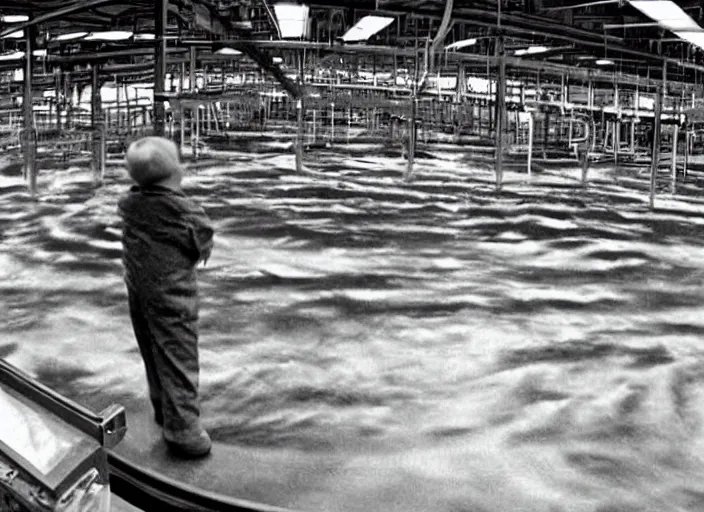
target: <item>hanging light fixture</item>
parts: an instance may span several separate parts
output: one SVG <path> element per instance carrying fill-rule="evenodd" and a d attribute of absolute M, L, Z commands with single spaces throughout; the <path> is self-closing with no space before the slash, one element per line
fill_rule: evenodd
<path fill-rule="evenodd" d="M 514 55 L 518 56 L 538 54 L 547 52 L 550 48 L 543 46 L 535 46 L 524 49 L 515 50 Z"/>
<path fill-rule="evenodd" d="M 133 36 L 133 33 L 129 31 L 106 31 L 102 32 L 94 32 L 85 37 L 85 40 L 90 41 L 117 41 L 129 39 Z"/>
<path fill-rule="evenodd" d="M 2 15 L 4 16 L 0 16 L 0 20 L 4 23 L 18 23 L 25 22 L 29 20 L 29 17 L 25 15 Z"/>
<path fill-rule="evenodd" d="M 228 47 L 224 47 L 219 49 L 214 53 L 221 55 L 241 55 L 242 53 L 241 51 Z"/>
<path fill-rule="evenodd" d="M 351 42 L 366 41 L 373 35 L 388 27 L 394 20 L 395 18 L 378 16 L 365 16 L 346 32 L 340 39 L 345 42 Z"/>
<path fill-rule="evenodd" d="M 310 25 L 309 20 L 310 9 L 308 5 L 288 2 L 282 2 L 274 5 L 274 11 L 280 30 L 282 39 L 304 39 L 308 37 Z"/>
<path fill-rule="evenodd" d="M 53 41 L 66 41 L 83 38 L 84 37 L 89 34 L 87 33 L 89 32 L 75 32 L 73 33 L 60 34 L 52 38 Z"/>
<path fill-rule="evenodd" d="M 455 42 L 445 47 L 445 51 L 456 51 L 463 48 L 475 45 L 478 41 L 477 38 L 471 38 Z"/>

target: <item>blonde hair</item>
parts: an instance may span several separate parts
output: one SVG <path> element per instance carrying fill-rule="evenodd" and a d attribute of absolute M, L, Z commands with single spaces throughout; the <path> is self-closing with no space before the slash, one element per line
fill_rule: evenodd
<path fill-rule="evenodd" d="M 174 142 L 166 138 L 154 136 L 148 136 L 133 142 L 126 151 L 126 163 L 129 174 L 134 181 L 143 186 L 150 185 L 168 178 L 181 171 L 181 165 L 178 148 Z"/>

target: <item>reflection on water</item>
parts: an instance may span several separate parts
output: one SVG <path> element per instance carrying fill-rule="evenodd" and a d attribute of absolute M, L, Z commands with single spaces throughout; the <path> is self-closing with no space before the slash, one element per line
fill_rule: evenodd
<path fill-rule="evenodd" d="M 293 174 L 290 155 L 239 155 L 229 164 L 196 171 L 187 181 L 188 192 L 205 206 L 217 228 L 216 247 L 208 267 L 202 270 L 202 387 L 206 424 L 215 439 L 235 444 L 340 453 L 352 477 L 318 484 L 326 491 L 293 504 L 326 510 L 372 510 L 386 492 L 384 511 L 651 511 L 704 510 L 704 447 L 701 422 L 704 393 L 703 243 L 699 177 L 690 176 L 673 197 L 663 182 L 655 213 L 647 210 L 646 176 L 634 171 L 597 171 L 588 190 L 579 186 L 577 169 L 538 174 L 508 173 L 505 191 L 496 196 L 491 172 L 441 160 L 420 160 L 416 183 L 407 186 L 398 181 L 404 162 L 384 157 L 346 158 L 330 153 L 307 157 L 310 168 L 328 177 Z M 32 203 L 15 180 L 0 182 L 0 355 L 60 391 L 98 410 L 114 400 L 127 404 L 147 396 L 144 375 L 129 321 L 121 272 L 117 198 L 128 186 L 123 170 L 114 170 L 104 188 L 92 189 L 87 173 L 76 169 L 42 176 L 42 201 Z"/>

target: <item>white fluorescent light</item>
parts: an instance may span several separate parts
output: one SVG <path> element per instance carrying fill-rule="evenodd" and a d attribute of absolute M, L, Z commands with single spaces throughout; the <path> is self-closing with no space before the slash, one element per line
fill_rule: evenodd
<path fill-rule="evenodd" d="M 24 32 L 23 30 L 20 30 L 13 32 L 3 37 L 3 39 L 20 39 L 24 37 Z"/>
<path fill-rule="evenodd" d="M 36 57 L 46 57 L 47 55 L 47 51 L 48 50 L 44 49 L 33 50 L 33 55 Z"/>
<path fill-rule="evenodd" d="M 216 54 L 225 55 L 241 55 L 242 52 L 239 51 L 235 49 L 227 47 L 219 49 L 215 52 Z"/>
<path fill-rule="evenodd" d="M 0 16 L 0 20 L 5 23 L 16 23 L 25 22 L 29 20 L 29 17 L 25 15 L 5 15 L 1 17 Z"/>
<path fill-rule="evenodd" d="M 273 57 L 272 62 L 275 64 L 279 64 L 283 63 L 283 58 L 279 57 Z"/>
<path fill-rule="evenodd" d="M 657 22 L 666 29 L 673 31 L 692 31 L 701 30 L 701 27 L 681 8 L 675 2 L 668 0 L 631 0 L 631 5 L 653 20 Z"/>
<path fill-rule="evenodd" d="M 133 33 L 128 31 L 107 31 L 105 32 L 95 32 L 85 37 L 85 40 L 113 41 L 124 40 L 132 37 Z"/>
<path fill-rule="evenodd" d="M 155 38 L 155 34 L 147 33 L 144 33 L 140 34 L 134 34 L 133 39 L 136 40 L 154 40 Z"/>
<path fill-rule="evenodd" d="M 515 51 L 515 55 L 519 56 L 523 55 L 527 55 L 543 53 L 547 52 L 549 50 L 547 47 L 543 46 L 533 46 L 535 47 L 530 47 L 526 49 L 520 49 Z"/>
<path fill-rule="evenodd" d="M 75 32 L 73 33 L 68 33 L 59 35 L 53 38 L 53 40 L 58 41 L 63 41 L 76 39 L 81 38 L 89 34 L 86 32 Z"/>
<path fill-rule="evenodd" d="M 455 42 L 445 47 L 445 51 L 455 50 L 455 51 L 466 47 L 475 45 L 477 42 L 477 38 L 471 38 L 469 39 L 463 40 Z"/>
<path fill-rule="evenodd" d="M 290 3 L 278 3 L 274 5 L 274 11 L 281 33 L 282 39 L 291 38 L 301 38 L 305 37 L 308 31 L 309 6 Z"/>
<path fill-rule="evenodd" d="M 0 55 L 0 61 L 4 61 L 19 60 L 23 58 L 24 58 L 25 53 L 22 51 L 11 52 L 13 53 L 4 54 Z"/>
<path fill-rule="evenodd" d="M 700 48 L 704 49 L 704 32 L 690 32 L 685 31 L 681 32 L 675 32 L 675 35 L 688 42 Z"/>
<path fill-rule="evenodd" d="M 598 65 L 602 66 L 613 65 L 615 64 L 614 61 L 607 59 L 599 59 L 594 62 Z"/>
<path fill-rule="evenodd" d="M 342 40 L 346 42 L 355 41 L 365 41 L 375 34 L 389 26 L 394 20 L 394 18 L 377 16 L 365 16 L 360 20 L 342 36 Z"/>

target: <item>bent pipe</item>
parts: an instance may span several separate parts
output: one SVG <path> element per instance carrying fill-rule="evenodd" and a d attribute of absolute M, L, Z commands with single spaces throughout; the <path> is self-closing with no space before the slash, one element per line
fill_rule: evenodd
<path fill-rule="evenodd" d="M 446 0 L 444 13 L 438 31 L 429 48 L 426 48 L 423 75 L 417 88 L 416 95 L 422 93 L 426 86 L 428 73 L 432 71 L 432 69 L 428 69 L 434 67 L 435 58 L 439 47 L 444 42 L 451 27 L 452 12 L 454 7 L 454 0 Z"/>
<path fill-rule="evenodd" d="M 243 500 L 203 490 L 188 484 L 177 481 L 137 465 L 114 453 L 108 451 L 108 459 L 111 491 L 124 500 L 136 507 L 146 511 L 157 510 L 166 510 L 180 512 L 297 512 L 292 510 Z"/>

